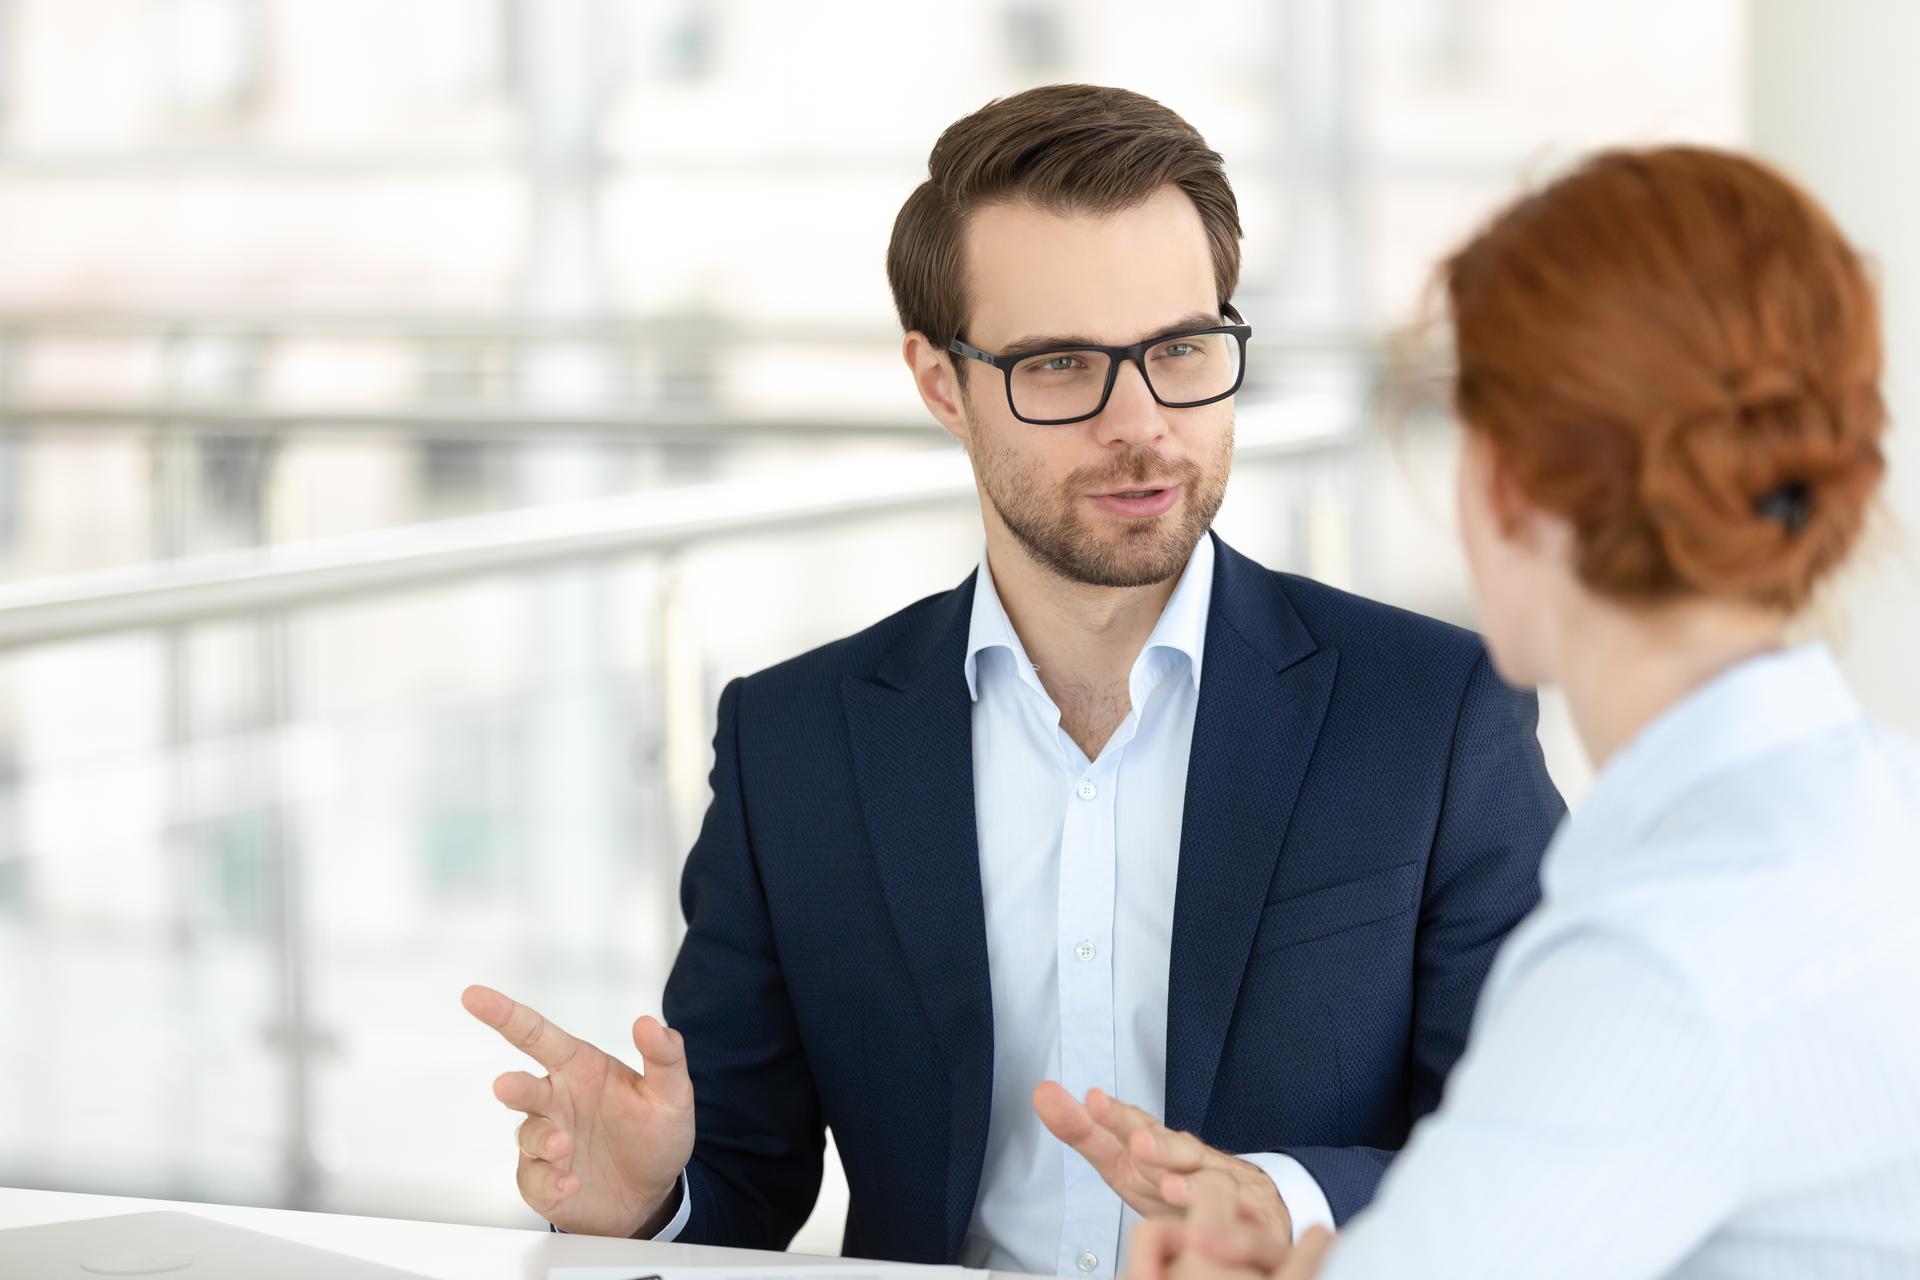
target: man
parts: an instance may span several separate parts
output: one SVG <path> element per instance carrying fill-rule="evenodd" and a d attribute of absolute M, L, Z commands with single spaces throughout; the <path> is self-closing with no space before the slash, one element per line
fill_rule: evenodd
<path fill-rule="evenodd" d="M 519 1182 L 527 1202 L 563 1229 L 779 1249 L 804 1220 L 818 1191 L 824 1126 L 833 1128 L 852 1194 L 844 1248 L 851 1255 L 1078 1275 L 1113 1275 L 1131 1216 L 1166 1212 L 1182 1171 L 1217 1170 L 1285 1232 L 1340 1222 L 1363 1205 L 1414 1119 L 1435 1107 L 1495 946 L 1536 900 L 1537 859 L 1562 811 L 1534 741 L 1535 704 L 1500 684 L 1471 634 L 1259 568 L 1209 534 L 1227 482 L 1246 329 L 1229 304 L 1240 266 L 1237 208 L 1216 154 L 1172 111 L 1124 90 L 1054 85 L 996 102 L 949 128 L 897 221 L 887 259 L 909 367 L 929 412 L 969 450 L 980 492 L 987 550 L 975 576 L 855 636 L 728 686 L 720 701 L 712 805 L 684 873 L 688 933 L 664 995 L 672 1031 L 645 1017 L 633 1029 L 644 1077 L 491 990 L 470 988 L 466 1005 L 549 1069 L 501 1077 L 496 1096 L 521 1112 Z"/>

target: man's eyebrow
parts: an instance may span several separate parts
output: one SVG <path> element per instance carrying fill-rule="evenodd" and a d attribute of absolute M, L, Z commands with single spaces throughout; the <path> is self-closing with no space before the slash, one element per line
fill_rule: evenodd
<path fill-rule="evenodd" d="M 1007 356 L 1024 355 L 1048 351 L 1111 345 L 1083 335 L 1059 334 L 1039 334 L 1024 337 L 1007 345 L 1000 354 Z M 1156 330 L 1142 341 L 1150 341 L 1219 326 L 1225 322 L 1219 312 L 1199 311 L 1190 314 Z"/>

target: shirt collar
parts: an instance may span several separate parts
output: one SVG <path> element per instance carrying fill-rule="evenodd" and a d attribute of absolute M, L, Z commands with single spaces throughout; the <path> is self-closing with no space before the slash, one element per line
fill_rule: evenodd
<path fill-rule="evenodd" d="M 1175 589 L 1133 667 L 1136 681 L 1145 665 L 1184 654 L 1193 688 L 1199 689 L 1206 629 L 1211 607 L 1215 557 L 1212 533 L 1200 538 Z M 1017 677 L 1045 697 L 1045 693 L 998 594 L 983 546 L 976 579 L 964 669 L 971 699 L 978 701 L 979 656 L 988 649 L 1006 649 Z"/>
<path fill-rule="evenodd" d="M 1814 643 L 1787 650 L 1770 652 L 1739 663 L 1662 712 L 1601 769 L 1569 825 L 1554 861 L 1562 865 L 1605 861 L 1629 852 L 1681 797 L 1720 774 L 1789 743 L 1861 720 L 1862 712 L 1825 644 Z"/>

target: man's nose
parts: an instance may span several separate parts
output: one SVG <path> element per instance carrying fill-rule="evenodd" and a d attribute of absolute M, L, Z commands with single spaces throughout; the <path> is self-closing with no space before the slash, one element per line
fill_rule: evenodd
<path fill-rule="evenodd" d="M 1161 407 L 1155 399 L 1137 362 L 1128 359 L 1119 368 L 1112 393 L 1105 408 L 1095 422 L 1102 443 L 1125 443 L 1135 445 L 1149 445 L 1166 434 L 1166 421 Z"/>

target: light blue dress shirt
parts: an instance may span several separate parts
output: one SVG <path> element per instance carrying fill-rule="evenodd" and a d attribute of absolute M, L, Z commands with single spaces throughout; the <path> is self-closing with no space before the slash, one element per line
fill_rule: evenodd
<path fill-rule="evenodd" d="M 1134 1216 L 1087 1162 L 1048 1133 L 1033 1110 L 1030 1093 L 1042 1080 L 1055 1079 L 1078 1097 L 1094 1086 L 1161 1116 L 1164 1110 L 1169 962 L 1186 782 L 1212 591 L 1215 553 L 1211 537 L 1203 537 L 1129 674 L 1130 712 L 1092 761 L 1073 741 L 1004 610 L 984 553 L 975 590 L 965 671 L 971 693 L 975 807 L 993 1007 L 994 1073 L 991 1116 L 978 1203 L 959 1258 L 965 1266 L 1072 1276 L 1115 1275 Z M 1289 1156 L 1248 1154 L 1273 1177 L 1297 1219 L 1297 1229 L 1333 1220 L 1323 1194 L 1309 1173 Z"/>
<path fill-rule="evenodd" d="M 1747 1278 L 1920 1277 L 1920 751 L 1864 719 L 1825 648 L 1812 646 L 1747 661 L 1667 711 L 1607 764 L 1544 858 L 1544 901 L 1503 946 L 1483 994 L 1466 1054 L 1451 1075 L 1440 1110 L 1419 1124 L 1370 1209 L 1357 1216 L 1332 1254 L 1326 1278 Z"/>

